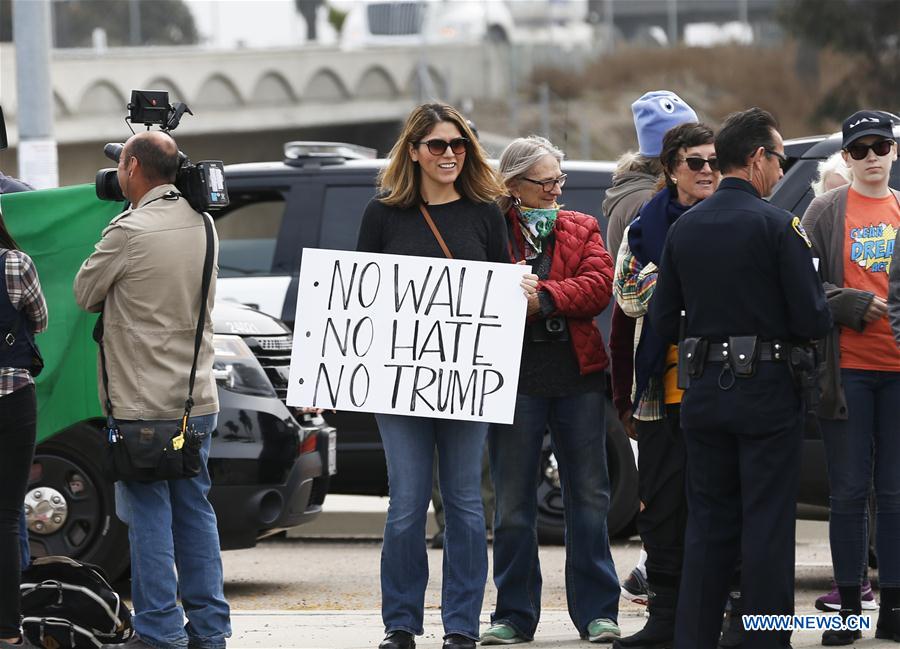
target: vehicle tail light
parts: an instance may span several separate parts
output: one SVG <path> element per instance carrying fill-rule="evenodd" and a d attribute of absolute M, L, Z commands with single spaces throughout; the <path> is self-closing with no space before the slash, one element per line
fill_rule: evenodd
<path fill-rule="evenodd" d="M 315 452 L 317 449 L 317 434 L 310 434 L 307 438 L 302 441 L 299 447 L 298 455 Z"/>

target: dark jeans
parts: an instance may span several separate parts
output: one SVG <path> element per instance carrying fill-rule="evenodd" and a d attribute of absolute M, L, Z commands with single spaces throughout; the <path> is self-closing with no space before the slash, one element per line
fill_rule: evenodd
<path fill-rule="evenodd" d="M 687 521 L 687 504 L 685 490 L 685 478 L 686 456 L 683 434 L 680 427 L 680 409 L 678 405 L 667 406 L 665 419 L 654 421 L 637 421 L 638 446 L 639 492 L 644 508 L 638 515 L 637 528 L 647 554 L 646 569 L 650 584 L 677 587 L 680 579 L 684 549 L 684 538 Z"/>
<path fill-rule="evenodd" d="M 876 507 L 876 545 L 880 587 L 900 588 L 900 452 L 900 373 L 843 369 L 841 373 L 848 409 L 848 420 L 820 420 L 826 455 L 830 493 L 830 542 L 836 583 L 840 586 L 858 585 L 865 576 L 868 541 L 868 524 L 867 503 L 873 472 Z"/>
<path fill-rule="evenodd" d="M 558 462 L 564 506 L 566 555 L 565 576 L 569 614 L 579 633 L 586 634 L 588 623 L 597 618 L 617 619 L 620 590 L 608 540 L 607 515 L 611 503 L 605 444 L 605 396 L 597 391 L 565 397 L 547 398 L 518 394 L 514 424 L 492 426 L 489 435 L 490 461 L 496 496 L 493 553 L 497 602 L 491 623 L 507 623 L 525 637 L 532 638 L 539 620 L 542 582 L 538 557 L 536 486 L 544 434 L 549 423 L 554 454 Z"/>
<path fill-rule="evenodd" d="M 34 450 L 36 431 L 36 403 L 34 386 L 30 385 L 0 398 L 0 638 L 18 637 L 20 631 L 21 613 L 19 595 L 21 567 L 19 525 Z"/>
<path fill-rule="evenodd" d="M 702 376 L 693 380 L 682 401 L 681 420 L 687 453 L 687 480 L 688 520 L 685 539 L 685 552 L 676 619 L 674 649 L 714 649 L 717 645 L 730 581 L 740 558 L 744 559 L 741 586 L 743 614 L 793 615 L 796 502 L 802 438 L 801 403 L 785 363 L 760 362 L 754 377 L 738 380 L 728 391 L 717 387 L 721 364 L 708 363 Z M 790 632 L 747 632 L 742 647 L 753 649 L 790 646 Z"/>

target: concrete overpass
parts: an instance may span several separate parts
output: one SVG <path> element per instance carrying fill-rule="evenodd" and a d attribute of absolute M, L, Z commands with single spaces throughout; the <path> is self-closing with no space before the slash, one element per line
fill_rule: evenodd
<path fill-rule="evenodd" d="M 185 116 L 175 134 L 183 148 L 193 159 L 218 158 L 231 161 L 279 158 L 281 142 L 291 139 L 347 138 L 386 151 L 396 135 L 396 126 L 420 100 L 438 98 L 455 102 L 467 97 L 482 98 L 505 96 L 508 88 L 509 48 L 458 46 L 429 46 L 427 50 L 400 48 L 346 52 L 334 48 L 310 46 L 283 49 L 214 51 L 198 48 L 116 48 L 100 52 L 80 50 L 54 50 L 51 66 L 56 135 L 60 154 L 60 183 L 92 181 L 95 168 L 107 165 L 101 153 L 102 142 L 123 140 L 130 133 L 123 121 L 132 88 L 168 90 L 171 101 L 185 101 L 195 116 Z M 3 43 L 0 47 L 0 97 L 12 146 L 18 142 L 14 46 Z M 15 151 L 0 156 L 0 168 L 15 170 Z"/>

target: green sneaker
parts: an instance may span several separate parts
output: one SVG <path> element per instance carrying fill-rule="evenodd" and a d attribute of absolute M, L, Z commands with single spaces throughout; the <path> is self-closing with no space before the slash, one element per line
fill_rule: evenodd
<path fill-rule="evenodd" d="M 522 643 L 529 640 L 519 635 L 510 625 L 499 623 L 491 626 L 481 635 L 480 641 L 482 645 L 502 645 Z"/>
<path fill-rule="evenodd" d="M 588 633 L 586 638 L 593 643 L 609 643 L 621 637 L 620 627 L 613 621 L 606 618 L 599 618 L 590 622 L 587 628 Z"/>

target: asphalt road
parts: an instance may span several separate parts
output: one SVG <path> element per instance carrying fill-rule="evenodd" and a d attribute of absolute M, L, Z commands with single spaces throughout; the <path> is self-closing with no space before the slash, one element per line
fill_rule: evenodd
<path fill-rule="evenodd" d="M 352 649 L 375 646 L 381 637 L 379 580 L 380 542 L 386 499 L 337 497 L 329 496 L 325 513 L 316 523 L 296 528 L 289 536 L 263 541 L 254 549 L 224 552 L 226 594 L 234 610 L 232 647 L 286 647 Z M 542 620 L 533 649 L 586 647 L 571 627 L 566 610 L 564 586 L 564 548 L 549 545 L 540 549 L 543 579 Z M 796 605 L 797 614 L 815 614 L 814 599 L 828 589 L 831 571 L 826 523 L 799 521 L 797 534 Z M 428 549 L 431 578 L 426 595 L 426 633 L 417 643 L 423 649 L 437 649 L 441 642 L 440 614 L 441 550 Z M 641 547 L 637 538 L 613 541 L 613 554 L 620 578 L 630 573 Z M 619 621 L 625 634 L 637 631 L 644 624 L 644 608 L 621 600 Z M 819 647 L 819 632 L 805 631 L 794 633 L 793 647 Z M 486 626 L 496 593 L 489 579 L 483 604 L 482 624 Z M 889 647 L 897 644 L 873 639 L 871 630 L 856 647 Z M 876 618 L 871 611 L 873 627 Z"/>
<path fill-rule="evenodd" d="M 387 499 L 374 497 L 328 496 L 323 514 L 316 522 L 296 528 L 289 536 L 261 542 L 256 548 L 223 553 L 226 578 L 226 593 L 236 609 L 333 610 L 378 609 L 380 605 L 379 583 L 380 545 Z M 816 597 L 829 588 L 831 574 L 827 527 L 824 522 L 799 521 L 797 538 L 797 610 L 811 608 Z M 544 546 L 540 551 L 543 578 L 543 608 L 566 610 L 564 584 L 564 548 L 557 546 Z M 620 578 L 628 575 L 637 560 L 640 548 L 639 539 L 613 541 L 613 555 Z M 430 578 L 426 597 L 426 607 L 438 609 L 440 599 L 441 551 L 429 549 Z M 495 591 L 489 579 L 485 597 L 485 610 L 489 610 L 495 599 Z M 430 520 L 429 533 L 436 529 Z M 623 602 L 623 611 L 632 606 Z"/>

